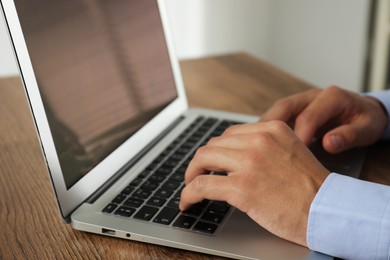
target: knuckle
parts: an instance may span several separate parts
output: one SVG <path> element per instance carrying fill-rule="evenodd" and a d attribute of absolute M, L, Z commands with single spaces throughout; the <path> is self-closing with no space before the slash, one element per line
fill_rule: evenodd
<path fill-rule="evenodd" d="M 212 145 L 218 142 L 219 138 L 220 137 L 212 137 L 207 143 L 208 145 Z"/>
<path fill-rule="evenodd" d="M 271 121 L 267 122 L 268 126 L 267 127 L 267 131 L 255 133 L 253 136 L 254 142 L 259 143 L 263 142 L 266 143 L 270 141 L 274 140 L 275 133 L 276 134 L 285 134 L 292 131 L 289 125 L 285 122 L 278 120 L 273 120 L 275 121 Z"/>
<path fill-rule="evenodd" d="M 296 124 L 304 125 L 309 124 L 314 120 L 311 119 L 313 119 L 311 114 L 304 111 L 302 113 L 297 116 L 295 122 L 296 120 Z"/>
<path fill-rule="evenodd" d="M 224 131 L 223 135 L 230 135 L 234 134 L 238 126 L 234 125 L 229 127 Z"/>
<path fill-rule="evenodd" d="M 193 181 L 192 183 L 193 185 L 194 190 L 198 193 L 202 193 L 206 188 L 207 184 L 206 180 L 202 174 L 201 176 L 197 176 Z"/>
<path fill-rule="evenodd" d="M 196 153 L 199 157 L 200 156 L 204 155 L 207 151 L 208 150 L 207 146 L 202 146 L 198 148 Z"/>
<path fill-rule="evenodd" d="M 198 160 L 205 157 L 208 151 L 208 150 L 207 146 L 203 146 L 199 148 L 198 148 L 193 159 L 196 160 Z"/>
<path fill-rule="evenodd" d="M 251 142 L 255 144 L 257 146 L 265 146 L 269 143 L 272 138 L 272 134 L 271 134 L 267 132 L 258 132 L 260 133 L 255 133 L 251 135 Z"/>
<path fill-rule="evenodd" d="M 327 94 L 331 96 L 337 97 L 345 95 L 345 91 L 341 88 L 337 86 L 333 85 L 328 87 L 323 91 Z"/>
<path fill-rule="evenodd" d="M 292 102 L 290 98 L 283 98 L 285 99 L 281 99 L 275 102 L 274 106 L 277 107 L 283 108 L 285 110 L 289 110 L 292 106 Z"/>
<path fill-rule="evenodd" d="M 284 131 L 289 130 L 289 126 L 285 122 L 278 120 L 276 120 L 271 122 L 272 129 L 275 131 Z"/>

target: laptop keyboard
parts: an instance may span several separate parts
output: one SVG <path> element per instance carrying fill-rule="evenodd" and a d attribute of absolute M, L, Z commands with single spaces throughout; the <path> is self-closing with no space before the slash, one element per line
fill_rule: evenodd
<path fill-rule="evenodd" d="M 185 129 L 181 135 L 180 135 L 131 182 L 101 211 L 107 214 L 112 214 L 123 217 L 133 218 L 138 220 L 151 222 L 163 225 L 168 225 L 178 228 L 208 234 L 213 234 L 230 210 L 230 205 L 225 202 L 219 201 L 210 201 L 206 200 L 194 205 L 185 212 L 180 212 L 179 208 L 179 204 L 181 192 L 184 186 L 184 175 L 187 167 L 196 151 L 200 146 L 204 145 L 213 137 L 221 135 L 225 129 L 239 122 L 223 121 L 213 118 L 198 117 L 190 126 Z M 227 175 L 224 173 L 212 173 L 210 174 Z"/>

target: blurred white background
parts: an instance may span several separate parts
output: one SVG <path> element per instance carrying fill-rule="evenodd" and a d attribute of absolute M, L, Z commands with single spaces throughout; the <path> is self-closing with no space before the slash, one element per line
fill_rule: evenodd
<path fill-rule="evenodd" d="M 291 1 L 281 0 L 166 0 L 168 5 L 178 55 L 180 59 L 192 58 L 236 52 L 246 52 L 271 63 L 319 87 L 324 87 L 335 84 L 354 91 L 360 91 L 363 85 L 370 8 L 371 0 L 295 0 Z M 0 76 L 16 75 L 18 73 L 4 23 L 0 13 Z"/>

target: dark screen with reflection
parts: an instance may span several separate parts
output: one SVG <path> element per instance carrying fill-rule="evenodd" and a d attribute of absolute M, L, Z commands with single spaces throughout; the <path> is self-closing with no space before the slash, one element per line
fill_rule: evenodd
<path fill-rule="evenodd" d="M 15 3 L 35 74 L 42 97 L 67 188 L 68 189 L 110 153 L 178 96 L 175 87 L 157 4 L 154 0 L 16 0 Z"/>

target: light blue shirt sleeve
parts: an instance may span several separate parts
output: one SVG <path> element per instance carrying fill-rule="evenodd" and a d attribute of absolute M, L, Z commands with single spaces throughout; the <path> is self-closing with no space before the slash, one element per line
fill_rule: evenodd
<path fill-rule="evenodd" d="M 390 115 L 390 90 L 384 90 L 386 91 L 382 91 L 365 93 L 365 95 L 370 96 L 379 100 L 382 104 L 386 111 L 388 116 Z M 389 119 L 389 123 L 382 137 L 384 139 L 390 140 L 390 121 Z"/>
<path fill-rule="evenodd" d="M 338 257 L 346 259 L 368 259 L 372 260 L 377 259 L 390 259 L 390 187 L 383 185 L 360 180 L 338 174 L 332 173 L 324 182 L 311 205 L 308 223 L 307 236 L 308 247 L 312 250 Z"/>

